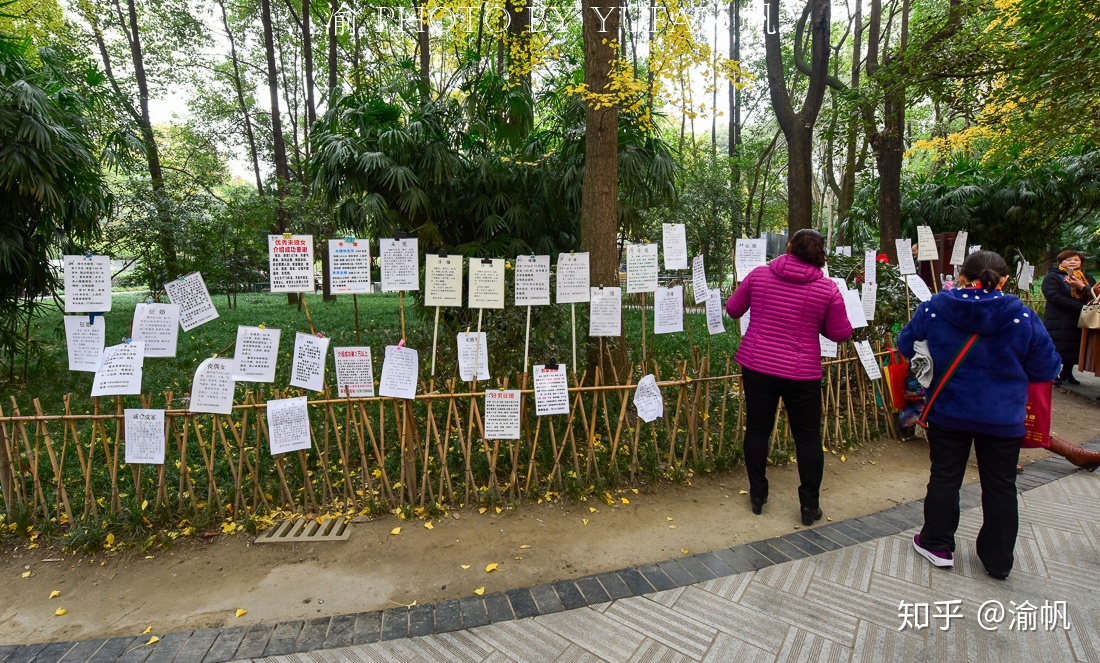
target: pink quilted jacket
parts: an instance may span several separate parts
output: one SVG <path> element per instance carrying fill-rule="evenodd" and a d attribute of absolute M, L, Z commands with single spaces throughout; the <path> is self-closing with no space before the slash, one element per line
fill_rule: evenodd
<path fill-rule="evenodd" d="M 847 340 L 853 333 L 842 297 L 835 283 L 825 277 L 820 269 L 804 262 L 792 255 L 786 253 L 765 266 L 753 269 L 726 303 L 727 314 L 737 319 L 750 310 L 750 325 L 736 353 L 736 360 L 743 366 L 758 372 L 779 377 L 798 380 L 820 379 L 822 375 L 819 334 L 838 343 Z"/>

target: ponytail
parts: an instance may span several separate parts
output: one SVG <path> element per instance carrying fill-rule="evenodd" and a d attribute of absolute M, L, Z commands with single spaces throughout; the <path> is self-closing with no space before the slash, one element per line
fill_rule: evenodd
<path fill-rule="evenodd" d="M 960 269 L 961 275 L 965 276 L 967 280 L 976 285 L 980 283 L 980 287 L 986 291 L 997 289 L 1002 279 L 1008 275 L 1007 265 L 1004 259 L 997 253 L 985 250 L 981 250 L 970 254 L 966 259 Z"/>

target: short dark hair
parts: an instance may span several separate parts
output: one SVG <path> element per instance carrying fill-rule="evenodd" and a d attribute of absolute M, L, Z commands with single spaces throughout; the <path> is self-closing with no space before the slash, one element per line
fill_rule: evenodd
<path fill-rule="evenodd" d="M 1008 275 L 1007 265 L 1003 257 L 992 251 L 980 250 L 969 254 L 960 269 L 960 274 L 964 276 L 973 284 L 979 285 L 985 290 L 992 290 L 997 288 L 1001 279 Z"/>
<path fill-rule="evenodd" d="M 812 229 L 802 229 L 795 233 L 789 242 L 789 252 L 802 261 L 819 268 L 824 267 L 826 263 L 825 240 L 821 233 Z"/>
<path fill-rule="evenodd" d="M 1067 249 L 1058 254 L 1056 258 L 1056 263 L 1060 264 L 1063 261 L 1067 259 L 1075 256 L 1079 258 L 1083 263 L 1085 260 L 1085 255 L 1078 251 L 1071 249 Z"/>

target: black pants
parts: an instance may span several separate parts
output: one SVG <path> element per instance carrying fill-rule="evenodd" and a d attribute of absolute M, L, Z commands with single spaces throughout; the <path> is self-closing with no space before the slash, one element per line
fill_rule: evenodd
<path fill-rule="evenodd" d="M 960 515 L 959 493 L 973 442 L 975 449 L 982 491 L 983 524 L 977 538 L 977 553 L 987 570 L 996 573 L 1007 573 L 1012 569 L 1014 558 L 1013 553 L 1018 530 L 1018 508 L 1016 486 L 1016 469 L 1022 437 L 1007 438 L 956 430 L 930 424 L 928 434 L 931 469 L 924 506 L 925 523 L 920 534 L 921 545 L 930 550 L 954 550 Z"/>
<path fill-rule="evenodd" d="M 742 377 L 745 389 L 747 429 L 744 442 L 745 459 L 750 485 L 750 497 L 756 500 L 766 499 L 768 495 L 766 468 L 769 441 L 775 424 L 776 414 L 780 398 L 784 401 L 796 447 L 797 466 L 800 478 L 799 497 L 802 508 L 818 509 L 824 462 L 821 434 L 822 405 L 820 380 L 796 380 L 772 376 L 743 368 Z"/>

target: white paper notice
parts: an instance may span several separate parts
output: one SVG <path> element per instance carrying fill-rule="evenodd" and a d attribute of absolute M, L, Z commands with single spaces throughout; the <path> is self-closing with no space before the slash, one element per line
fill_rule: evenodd
<path fill-rule="evenodd" d="M 180 306 L 175 304 L 167 304 L 153 303 L 149 304 L 139 303 L 135 309 L 132 327 L 132 340 L 143 342 L 145 346 L 145 357 L 176 357 L 180 315 Z"/>
<path fill-rule="evenodd" d="M 111 284 L 111 268 L 109 256 L 91 256 L 65 255 L 63 259 L 65 298 L 65 313 L 90 312 L 103 312 L 110 311 L 112 307 Z"/>
<path fill-rule="evenodd" d="M 621 288 L 617 287 L 592 287 L 590 297 L 590 313 L 589 336 L 608 336 L 617 337 L 622 335 L 622 311 Z"/>
<path fill-rule="evenodd" d="M 627 294 L 657 291 L 658 283 L 658 246 L 654 244 L 630 244 L 626 246 L 627 266 Z"/>
<path fill-rule="evenodd" d="M 836 255 L 840 256 L 851 257 L 852 255 L 852 246 L 848 245 L 842 245 L 836 247 Z"/>
<path fill-rule="evenodd" d="M 334 294 L 365 294 L 371 292 L 370 268 L 371 255 L 369 239 L 356 239 L 350 241 L 332 239 L 328 240 L 330 292 Z"/>
<path fill-rule="evenodd" d="M 462 304 L 462 272 L 463 256 L 452 256 L 442 257 L 428 253 L 425 257 L 425 306 L 458 307 Z"/>
<path fill-rule="evenodd" d="M 514 297 L 516 306 L 537 306 L 550 304 L 550 255 L 537 256 L 526 255 L 515 258 L 515 268 Z"/>
<path fill-rule="evenodd" d="M 300 397 L 267 401 L 267 418 L 269 430 L 270 448 L 272 456 L 299 450 L 308 450 L 311 446 L 311 435 L 309 421 L 308 406 L 306 397 Z"/>
<path fill-rule="evenodd" d="M 880 368 L 868 341 L 857 341 L 854 345 L 860 360 L 869 378 L 873 380 L 882 378 L 882 374 Z"/>
<path fill-rule="evenodd" d="M 369 398 L 375 396 L 371 352 L 370 347 L 334 347 L 334 353 L 338 396 L 346 398 Z"/>
<path fill-rule="evenodd" d="M 274 383 L 281 333 L 279 328 L 266 328 L 238 326 L 234 357 L 237 361 L 235 379 L 239 381 Z"/>
<path fill-rule="evenodd" d="M 414 291 L 419 290 L 418 267 L 418 238 L 412 238 L 397 239 L 391 238 L 382 238 L 380 242 L 380 256 L 381 288 L 383 292 Z"/>
<path fill-rule="evenodd" d="M 877 256 L 874 250 L 870 251 L 866 251 L 864 258 L 864 281 L 870 283 L 877 283 Z"/>
<path fill-rule="evenodd" d="M 475 353 L 477 356 L 477 380 L 490 380 L 487 357 L 488 353 L 487 348 L 486 332 L 479 333 L 458 333 L 457 342 L 460 379 L 468 382 L 475 379 L 474 373 Z"/>
<path fill-rule="evenodd" d="M 854 290 L 844 290 L 842 293 L 844 298 L 845 306 L 848 318 L 853 329 L 856 329 L 868 326 L 863 309 L 863 306 L 858 292 Z"/>
<path fill-rule="evenodd" d="M 721 298 L 721 294 L 719 289 L 712 289 L 706 303 L 706 310 L 708 330 L 711 335 L 723 333 L 725 332 L 723 311 L 724 307 Z"/>
<path fill-rule="evenodd" d="M 951 255 L 949 264 L 954 265 L 962 265 L 965 259 L 965 254 L 968 238 L 968 231 L 959 231 L 956 235 L 955 241 Z"/>
<path fill-rule="evenodd" d="M 838 358 L 838 344 L 822 335 L 819 334 L 819 341 L 820 353 L 822 357 L 834 358 Z"/>
<path fill-rule="evenodd" d="M 663 417 L 664 411 L 663 397 L 654 375 L 648 374 L 639 381 L 634 394 L 634 403 L 637 409 L 639 418 L 648 423 L 659 417 Z"/>
<path fill-rule="evenodd" d="M 138 341 L 108 347 L 104 350 L 99 368 L 95 375 L 92 388 L 91 396 L 132 395 L 140 395 L 144 352 L 144 345 Z"/>
<path fill-rule="evenodd" d="M 899 269 L 902 276 L 916 273 L 916 267 L 913 260 L 912 245 L 911 240 L 907 238 L 904 238 L 895 240 Z"/>
<path fill-rule="evenodd" d="M 105 344 L 105 322 L 103 316 L 95 316 L 92 322 L 85 316 L 64 316 L 68 355 L 69 371 L 97 372 Z"/>
<path fill-rule="evenodd" d="M 827 277 L 835 284 L 842 295 L 849 290 L 846 282 L 844 279 L 837 277 Z"/>
<path fill-rule="evenodd" d="M 520 390 L 485 390 L 485 439 L 520 439 L 521 427 L 521 405 L 522 395 Z"/>
<path fill-rule="evenodd" d="M 166 442 L 165 411 L 161 409 L 124 409 L 125 464 L 164 464 Z"/>
<path fill-rule="evenodd" d="M 270 293 L 300 293 L 313 292 L 315 288 L 313 272 L 313 235 L 293 235 L 289 238 L 279 235 L 268 235 L 269 257 L 269 277 Z"/>
<path fill-rule="evenodd" d="M 684 328 L 684 318 L 683 285 L 677 285 L 670 288 L 658 288 L 655 294 L 654 303 L 654 334 L 660 334 L 682 332 Z"/>
<path fill-rule="evenodd" d="M 705 302 L 711 291 L 707 286 L 707 280 L 704 261 L 704 256 L 701 254 L 694 257 L 692 263 L 692 281 L 695 303 L 698 304 Z"/>
<path fill-rule="evenodd" d="M 589 301 L 590 293 L 590 280 L 589 253 L 560 253 L 558 257 L 556 276 L 556 303 L 581 303 Z"/>
<path fill-rule="evenodd" d="M 739 318 L 739 327 L 741 336 L 744 337 L 749 329 L 750 323 L 750 316 L 751 310 L 746 310 L 744 314 Z"/>
<path fill-rule="evenodd" d="M 469 308 L 476 309 L 504 309 L 505 285 L 504 281 L 505 259 L 483 259 L 470 257 L 469 262 Z"/>
<path fill-rule="evenodd" d="M 1017 279 L 1017 289 L 1023 291 L 1029 290 L 1031 284 L 1034 276 L 1034 266 L 1029 264 L 1025 261 L 1023 261 L 1017 265 L 1017 271 L 1016 275 Z"/>
<path fill-rule="evenodd" d="M 862 286 L 860 299 L 863 307 L 864 315 L 867 321 L 873 321 L 875 316 L 875 312 L 877 304 L 877 284 L 873 282 L 869 283 L 865 282 Z"/>
<path fill-rule="evenodd" d="M 164 284 L 165 291 L 170 302 L 180 306 L 180 325 L 183 331 L 188 331 L 219 317 L 201 273 L 195 272 Z"/>
<path fill-rule="evenodd" d="M 927 226 L 918 226 L 918 254 L 917 259 L 920 261 L 933 261 L 939 259 L 935 238 L 931 228 Z"/>
<path fill-rule="evenodd" d="M 982 250 L 982 249 L 981 245 L 971 245 L 969 248 L 969 254 L 972 254 L 978 251 Z"/>
<path fill-rule="evenodd" d="M 687 256 L 686 228 L 684 224 L 672 224 L 662 223 L 662 234 L 664 253 L 664 265 L 666 270 L 688 269 Z"/>
<path fill-rule="evenodd" d="M 542 416 L 569 413 L 569 404 L 566 365 L 559 365 L 555 370 L 542 365 L 534 365 L 534 378 L 533 378 L 536 409 L 536 416 Z"/>
<path fill-rule="evenodd" d="M 300 332 L 296 334 L 290 385 L 315 391 L 324 391 L 324 375 L 328 348 L 330 339 Z"/>
<path fill-rule="evenodd" d="M 415 399 L 418 373 L 418 354 L 416 350 L 406 347 L 386 346 L 385 354 L 379 388 L 379 396 L 410 399 Z"/>
<path fill-rule="evenodd" d="M 927 285 L 919 275 L 913 274 L 906 275 L 906 282 L 909 288 L 918 299 L 923 302 L 931 299 L 932 295 Z"/>
<path fill-rule="evenodd" d="M 203 413 L 232 414 L 235 385 L 234 374 L 236 366 L 235 360 L 224 358 L 209 358 L 201 362 L 194 377 L 188 408 L 190 412 Z"/>
<path fill-rule="evenodd" d="M 766 264 L 766 239 L 753 239 L 737 238 L 735 244 L 735 266 L 738 281 L 742 281 L 755 268 Z"/>

